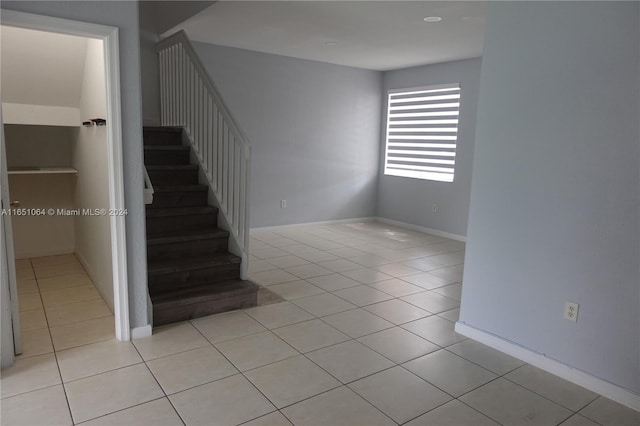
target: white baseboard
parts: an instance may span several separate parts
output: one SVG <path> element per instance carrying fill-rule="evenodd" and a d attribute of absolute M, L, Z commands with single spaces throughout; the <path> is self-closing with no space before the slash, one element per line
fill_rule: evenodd
<path fill-rule="evenodd" d="M 57 248 L 52 248 L 46 249 L 21 252 L 15 254 L 15 258 L 18 259 L 32 258 L 48 256 L 62 255 L 69 254 L 73 254 L 75 250 L 75 247 L 61 247 Z"/>
<path fill-rule="evenodd" d="M 375 221 L 408 229 L 413 230 L 462 242 L 466 242 L 466 236 L 459 235 L 417 225 L 380 217 L 361 217 L 359 218 L 355 218 L 334 220 L 313 222 L 301 223 L 286 225 L 259 227 L 250 228 L 251 230 L 272 231 L 276 231 L 280 229 L 313 225 L 323 225 L 345 223 L 370 222 Z"/>
<path fill-rule="evenodd" d="M 640 412 L 640 396 L 628 390 L 557 361 L 512 342 L 487 332 L 475 328 L 463 323 L 457 322 L 454 327 L 456 332 L 511 356 L 585 388 Z"/>
<path fill-rule="evenodd" d="M 363 217 L 359 218 L 341 219 L 336 220 L 322 221 L 315 222 L 299 223 L 295 224 L 274 226 L 260 227 L 251 228 L 251 230 L 270 231 L 275 231 L 275 230 L 293 227 L 298 227 L 314 225 L 323 225 L 345 223 L 370 222 L 376 220 L 376 217 Z"/>
<path fill-rule="evenodd" d="M 137 339 L 151 336 L 152 334 L 152 326 L 150 324 L 143 326 L 139 327 L 135 327 L 131 329 L 131 338 L 133 339 Z"/>
<path fill-rule="evenodd" d="M 466 242 L 466 236 L 451 233 L 434 229 L 412 224 L 381 217 L 376 217 L 375 220 L 384 223 L 405 228 L 421 232 L 454 240 L 464 242 Z"/>

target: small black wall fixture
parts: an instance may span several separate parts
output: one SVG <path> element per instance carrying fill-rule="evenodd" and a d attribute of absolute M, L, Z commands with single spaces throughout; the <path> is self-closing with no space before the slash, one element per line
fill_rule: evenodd
<path fill-rule="evenodd" d="M 83 126 L 90 127 L 94 125 L 98 126 L 102 126 L 106 125 L 106 119 L 98 118 L 92 118 L 87 121 L 83 121 L 82 124 Z"/>

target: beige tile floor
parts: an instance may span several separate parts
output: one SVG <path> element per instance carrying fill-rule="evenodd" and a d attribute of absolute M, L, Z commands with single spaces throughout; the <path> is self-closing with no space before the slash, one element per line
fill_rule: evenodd
<path fill-rule="evenodd" d="M 105 324 L 108 319 L 86 277 L 74 264 L 74 258 L 22 261 L 18 263 L 25 333 L 30 333 L 28 351 L 16 361 L 15 366 L 2 372 L 2 424 L 52 425 L 65 424 L 107 425 L 376 425 L 584 425 L 639 425 L 640 414 L 453 332 L 459 309 L 465 244 L 374 222 L 346 224 L 302 226 L 252 232 L 250 278 L 282 297 L 284 302 L 208 317 L 155 329 L 152 337 L 126 342 L 114 341 Z"/>

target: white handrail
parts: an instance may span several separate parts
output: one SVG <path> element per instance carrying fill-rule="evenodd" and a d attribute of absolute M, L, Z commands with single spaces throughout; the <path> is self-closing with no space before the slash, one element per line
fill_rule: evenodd
<path fill-rule="evenodd" d="M 250 146 L 246 138 L 197 55 L 184 31 L 179 31 L 158 43 L 156 48 L 159 53 L 160 72 L 161 118 L 163 126 L 182 126 L 185 130 L 216 199 L 231 236 L 229 249 L 242 257 L 241 278 L 246 279 L 247 273 L 249 237 L 249 214 Z"/>
<path fill-rule="evenodd" d="M 143 196 L 145 205 L 146 204 L 152 204 L 153 202 L 154 189 L 145 166 L 143 166 L 144 176 L 144 196 Z"/>

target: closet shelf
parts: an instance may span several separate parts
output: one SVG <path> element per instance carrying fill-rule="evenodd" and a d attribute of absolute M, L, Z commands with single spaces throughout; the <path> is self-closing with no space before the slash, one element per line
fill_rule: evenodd
<path fill-rule="evenodd" d="M 44 174 L 76 174 L 78 173 L 77 169 L 72 168 L 68 167 L 20 167 L 18 168 L 9 168 L 8 173 L 10 175 L 21 175 Z"/>

